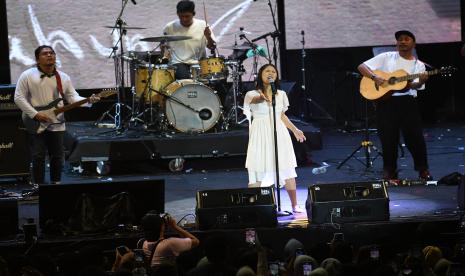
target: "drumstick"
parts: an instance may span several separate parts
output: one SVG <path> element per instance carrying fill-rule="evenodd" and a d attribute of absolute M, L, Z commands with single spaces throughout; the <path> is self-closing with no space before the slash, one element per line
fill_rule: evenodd
<path fill-rule="evenodd" d="M 204 16 L 204 19 L 206 23 L 206 27 L 208 27 L 207 13 L 206 12 L 205 2 L 203 1 Z"/>

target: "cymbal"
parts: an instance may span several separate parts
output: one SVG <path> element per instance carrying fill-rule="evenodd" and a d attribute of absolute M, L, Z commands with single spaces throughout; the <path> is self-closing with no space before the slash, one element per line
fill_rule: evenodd
<path fill-rule="evenodd" d="M 140 27 L 135 27 L 123 26 L 123 29 L 146 29 L 148 28 Z M 102 26 L 105 28 L 113 28 L 116 26 Z M 119 28 L 117 27 L 116 27 L 117 29 Z"/>
<path fill-rule="evenodd" d="M 231 32 L 229 33 L 223 34 L 226 35 L 240 35 L 244 34 L 245 35 L 252 34 L 252 32 L 242 30 L 242 31 Z"/>
<path fill-rule="evenodd" d="M 185 36 L 169 35 L 165 35 L 163 36 L 153 37 L 149 37 L 140 39 L 140 41 L 153 42 L 165 42 L 178 41 L 192 39 L 192 37 L 190 36 Z"/>
<path fill-rule="evenodd" d="M 249 45 L 233 45 L 231 46 L 220 47 L 223 49 L 238 50 L 248 50 L 253 48 Z"/>

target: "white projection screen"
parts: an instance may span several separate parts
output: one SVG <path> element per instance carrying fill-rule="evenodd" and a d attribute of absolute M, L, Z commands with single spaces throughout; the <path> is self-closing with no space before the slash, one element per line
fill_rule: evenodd
<path fill-rule="evenodd" d="M 111 30 L 103 26 L 113 25 L 124 1 L 116 0 L 88 0 L 74 1 L 44 0 L 6 0 L 11 71 L 11 79 L 14 84 L 21 72 L 36 63 L 33 52 L 38 45 L 45 44 L 51 45 L 56 49 L 59 68 L 71 75 L 75 88 L 95 88 L 116 86 L 114 61 L 108 57 L 112 47 L 118 39 L 118 33 L 111 34 Z M 325 48 L 350 47 L 393 44 L 393 32 L 400 29 L 408 29 L 416 34 L 418 43 L 432 43 L 460 41 L 461 28 L 460 23 L 460 0 L 393 0 L 389 1 L 369 0 L 284 0 L 286 25 L 286 49 L 301 49 L 301 30 L 305 32 L 305 48 Z M 212 27 L 217 39 L 220 55 L 229 56 L 233 51 L 222 48 L 234 45 L 235 41 L 240 45 L 244 42 L 233 34 L 243 27 L 250 40 L 275 30 L 267 0 L 206 0 L 196 2 L 197 18 L 205 19 L 203 4 L 204 2 L 208 22 Z M 139 30 L 128 29 L 123 41 L 125 51 L 150 51 L 158 44 L 138 41 L 143 37 L 161 36 L 163 26 L 170 21 L 176 19 L 176 0 L 136 0 L 137 6 L 129 0 L 122 17 L 129 27 L 142 27 L 147 29 Z M 242 80 L 251 80 L 252 58 L 247 58 L 244 63 L 247 71 Z M 256 42 L 267 50 L 266 41 L 262 39 Z M 263 56 L 258 59 L 258 66 L 267 62 Z M 276 10 L 276 0 L 271 0 L 272 7 Z"/>
<path fill-rule="evenodd" d="M 111 30 L 103 26 L 113 25 L 121 9 L 123 1 L 113 0 L 83 0 L 77 1 L 43 0 L 39 1 L 29 0 L 20 1 L 12 0 L 6 0 L 11 70 L 11 79 L 14 84 L 22 71 L 35 64 L 34 50 L 38 45 L 45 44 L 51 45 L 55 48 L 60 68 L 70 75 L 76 88 L 84 88 L 111 87 L 115 86 L 114 61 L 108 57 L 111 51 L 111 47 L 116 43 L 118 36 L 116 32 L 111 36 Z M 222 47 L 233 46 L 235 42 L 235 33 L 243 26 L 249 40 L 274 30 L 268 1 L 238 0 L 219 1 L 215 0 L 196 1 L 196 18 L 204 19 L 204 2 L 208 23 L 212 27 L 217 39 L 220 55 L 227 57 L 233 52 Z M 128 29 L 127 34 L 124 38 L 124 51 L 144 51 L 151 50 L 158 44 L 138 41 L 142 38 L 162 35 L 162 30 L 165 24 L 177 18 L 176 11 L 177 0 L 136 0 L 136 6 L 129 0 L 122 16 L 128 27 L 142 27 L 148 29 L 138 30 Z M 244 63 L 247 73 L 242 80 L 248 81 L 250 77 L 252 59 L 248 58 Z M 259 65 L 267 63 L 265 57 L 260 57 L 258 61 Z M 261 40 L 256 43 L 266 48 L 265 40 Z M 237 44 L 242 44 L 243 40 L 236 36 Z M 276 1 L 272 0 L 272 6 L 276 10 Z"/>
<path fill-rule="evenodd" d="M 298 49 L 302 48 L 301 39 L 301 30 L 305 32 L 305 48 L 328 48 L 351 47 L 381 45 L 389 45 L 395 43 L 393 35 L 397 30 L 408 29 L 416 35 L 417 43 L 436 43 L 461 41 L 460 0 L 392 0 L 388 1 L 374 0 L 285 0 L 286 38 L 286 48 L 291 49 Z"/>

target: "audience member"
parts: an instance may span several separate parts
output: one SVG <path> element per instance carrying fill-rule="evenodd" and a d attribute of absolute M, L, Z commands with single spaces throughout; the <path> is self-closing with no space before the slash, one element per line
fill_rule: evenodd
<path fill-rule="evenodd" d="M 168 265 L 176 266 L 176 258 L 181 253 L 190 250 L 199 245 L 199 240 L 193 235 L 181 227 L 177 225 L 176 221 L 168 215 L 162 217 L 158 214 L 154 212 L 148 212 L 142 219 L 141 223 L 144 233 L 145 240 L 142 246 L 148 264 L 153 268 L 157 266 L 169 264 Z M 169 228 L 178 234 L 181 238 L 173 237 L 165 238 L 165 233 Z"/>
<path fill-rule="evenodd" d="M 341 268 L 341 262 L 338 260 L 334 258 L 327 258 L 322 261 L 320 266 L 326 270 L 329 276 L 334 276 L 339 275 Z"/>
<path fill-rule="evenodd" d="M 235 275 L 236 271 L 231 265 L 228 261 L 229 257 L 229 246 L 226 235 L 217 234 L 206 238 L 204 244 L 205 257 L 201 259 L 200 264 L 189 273 L 189 275 L 219 275 Z"/>
<path fill-rule="evenodd" d="M 312 271 L 319 267 L 319 266 L 315 259 L 310 256 L 306 255 L 300 255 L 295 258 L 293 266 L 293 274 L 299 276 L 304 275 L 304 271 L 308 269 L 310 271 Z M 324 274 L 327 275 L 327 274 L 328 273 Z"/>

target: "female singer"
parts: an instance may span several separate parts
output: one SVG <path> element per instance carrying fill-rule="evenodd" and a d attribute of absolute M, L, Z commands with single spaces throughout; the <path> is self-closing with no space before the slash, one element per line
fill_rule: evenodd
<path fill-rule="evenodd" d="M 249 140 L 247 153 L 246 166 L 248 170 L 249 180 L 249 187 L 262 187 L 274 185 L 276 177 L 274 141 L 272 95 L 275 88 L 276 92 L 275 97 L 276 124 L 279 172 L 279 182 L 280 186 L 285 186 L 291 202 L 293 213 L 300 213 L 304 211 L 297 205 L 296 184 L 295 177 L 297 176 L 295 169 L 297 165 L 291 138 L 288 129 L 292 131 L 297 141 L 302 142 L 306 140 L 303 132 L 297 128 L 288 118 L 285 113 L 289 106 L 289 102 L 286 93 L 279 89 L 279 82 L 277 68 L 271 64 L 266 64 L 260 68 L 257 79 L 256 90 L 247 92 L 244 101 L 244 113 L 249 120 Z"/>

